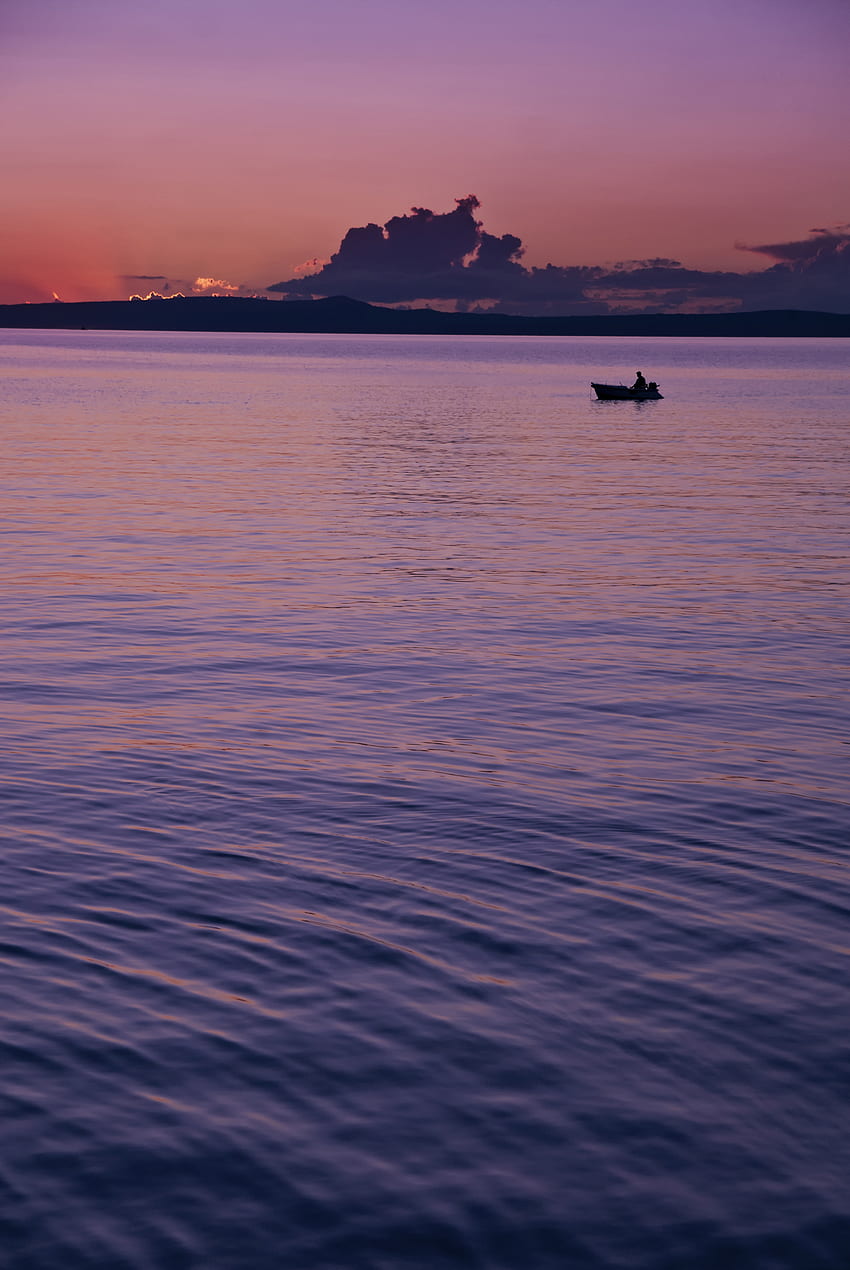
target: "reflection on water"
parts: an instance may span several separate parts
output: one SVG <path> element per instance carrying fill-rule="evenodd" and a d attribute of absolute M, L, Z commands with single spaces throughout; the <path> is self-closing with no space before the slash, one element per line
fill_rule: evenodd
<path fill-rule="evenodd" d="M 2 646 L 3 1047 L 7 1094 L 0 1230 L 13 1270 L 188 1270 L 456 1268 L 562 1270 L 837 1270 L 846 1266 L 847 886 L 846 712 L 838 687 L 846 672 L 847 354 L 841 341 L 534 340 L 5 332 L 0 350 L 5 465 L 0 480 Z M 638 364 L 661 383 L 663 401 L 593 402 L 589 382 L 627 377 Z"/>

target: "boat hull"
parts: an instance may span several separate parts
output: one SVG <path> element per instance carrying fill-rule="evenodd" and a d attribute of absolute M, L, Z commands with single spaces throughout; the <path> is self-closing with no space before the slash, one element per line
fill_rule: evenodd
<path fill-rule="evenodd" d="M 598 399 L 603 400 L 649 400 L 662 399 L 662 395 L 657 389 L 635 389 L 622 385 L 607 385 L 592 382 L 591 386 L 594 390 Z"/>

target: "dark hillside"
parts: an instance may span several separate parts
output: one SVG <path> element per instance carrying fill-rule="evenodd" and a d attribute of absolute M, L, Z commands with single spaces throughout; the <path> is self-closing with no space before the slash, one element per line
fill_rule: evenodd
<path fill-rule="evenodd" d="M 286 302 L 252 298 L 210 297 L 184 297 L 151 300 L 0 305 L 0 328 L 129 330 L 474 335 L 677 336 L 850 337 L 850 315 L 797 310 L 772 310 L 719 314 L 526 317 L 504 315 L 447 313 L 429 309 L 397 310 L 374 306 L 344 297 Z"/>

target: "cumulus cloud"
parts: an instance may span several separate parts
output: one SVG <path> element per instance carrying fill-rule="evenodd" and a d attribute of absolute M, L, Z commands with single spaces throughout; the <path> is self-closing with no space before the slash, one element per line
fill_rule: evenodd
<path fill-rule="evenodd" d="M 234 294 L 240 292 L 240 286 L 225 280 L 208 277 L 197 277 L 192 284 L 192 292 L 198 294 Z"/>
<path fill-rule="evenodd" d="M 551 265 L 543 269 L 526 269 L 520 261 L 524 250 L 521 238 L 511 234 L 497 236 L 485 231 L 475 214 L 481 204 L 473 194 L 457 200 L 454 210 L 438 214 L 427 208 L 413 207 L 407 215 L 393 217 L 383 226 L 373 223 L 348 230 L 337 252 L 315 272 L 302 273 L 297 269 L 294 277 L 267 288 L 292 299 L 340 294 L 379 303 L 452 302 L 459 308 L 498 308 L 509 301 L 510 311 L 543 311 L 548 304 L 569 302 L 574 312 L 606 312 L 606 307 L 583 295 L 584 284 L 597 274 L 580 268 L 562 269 Z"/>
<path fill-rule="evenodd" d="M 748 272 L 691 270 L 675 260 L 662 257 L 607 265 L 526 267 L 522 262 L 525 246 L 515 234 L 491 235 L 476 216 L 481 203 L 473 194 L 457 200 L 454 209 L 440 214 L 419 206 L 384 223 L 350 228 L 329 260 L 310 260 L 295 270 L 294 276 L 266 288 L 289 299 L 342 295 L 381 304 L 435 303 L 468 311 L 479 309 L 506 313 L 575 314 L 622 312 L 689 312 L 766 308 L 819 308 L 836 311 L 850 311 L 850 225 L 814 230 L 800 242 L 738 247 L 742 250 L 770 257 L 778 263 L 766 269 Z"/>

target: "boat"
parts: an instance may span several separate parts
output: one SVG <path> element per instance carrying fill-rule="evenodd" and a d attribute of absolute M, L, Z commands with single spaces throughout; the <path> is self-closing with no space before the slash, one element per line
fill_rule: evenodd
<path fill-rule="evenodd" d="M 662 395 L 655 384 L 651 383 L 644 389 L 637 389 L 624 385 L 612 385 L 591 382 L 591 386 L 599 400 L 637 400 L 635 401 L 662 399 Z"/>

